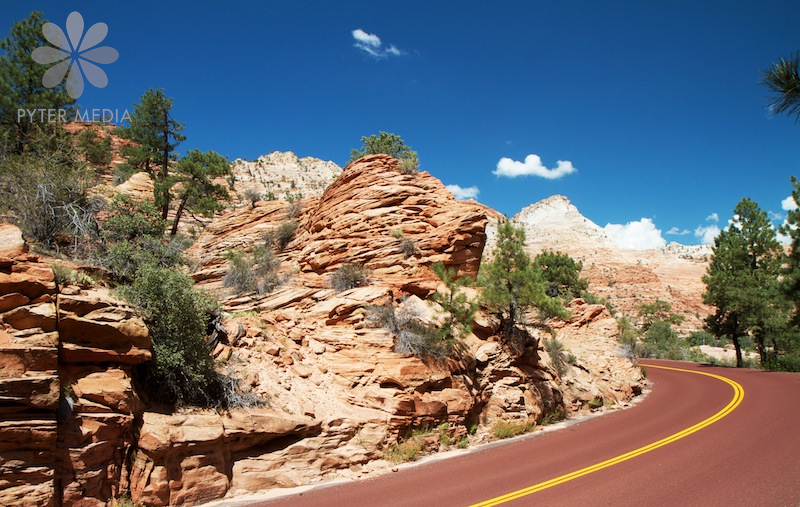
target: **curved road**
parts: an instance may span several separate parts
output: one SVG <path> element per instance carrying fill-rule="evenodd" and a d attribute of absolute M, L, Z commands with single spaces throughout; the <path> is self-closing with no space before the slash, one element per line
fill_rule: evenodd
<path fill-rule="evenodd" d="M 800 375 L 714 367 L 667 361 L 646 361 L 652 365 L 701 372 L 725 378 L 654 367 L 646 368 L 654 389 L 644 401 L 632 407 L 555 431 L 487 448 L 450 459 L 429 463 L 354 483 L 325 487 L 259 504 L 263 506 L 412 506 L 525 505 L 748 506 L 800 506 Z M 545 489 L 533 487 L 554 479 L 557 484 Z M 572 480 L 570 473 L 585 470 Z"/>

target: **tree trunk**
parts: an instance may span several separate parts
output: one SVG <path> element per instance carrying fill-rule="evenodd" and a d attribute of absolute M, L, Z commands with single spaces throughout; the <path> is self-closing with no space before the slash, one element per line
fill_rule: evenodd
<path fill-rule="evenodd" d="M 733 343 L 735 347 L 736 356 L 737 364 L 737 368 L 743 368 L 743 359 L 742 354 L 741 347 L 738 336 L 734 335 L 732 338 Z"/>
<path fill-rule="evenodd" d="M 757 346 L 760 358 L 760 363 L 762 368 L 766 367 L 767 360 L 766 353 L 765 341 L 765 337 L 763 332 L 759 331 L 755 335 Z"/>
<path fill-rule="evenodd" d="M 163 132 L 164 140 L 163 155 L 162 168 L 162 180 L 164 184 L 164 188 L 162 190 L 162 197 L 163 201 L 162 206 L 162 219 L 166 221 L 168 214 L 170 199 L 169 189 L 166 185 L 166 182 L 169 176 L 169 156 L 170 152 L 169 137 L 169 121 L 168 110 L 164 109 L 164 114 Z M 176 225 L 179 218 L 176 216 Z"/>
<path fill-rule="evenodd" d="M 176 211 L 176 215 L 173 224 L 170 234 L 170 236 L 175 236 L 177 232 L 178 228 L 179 221 L 182 215 L 183 211 L 188 199 L 188 196 L 185 196 L 181 201 Z"/>

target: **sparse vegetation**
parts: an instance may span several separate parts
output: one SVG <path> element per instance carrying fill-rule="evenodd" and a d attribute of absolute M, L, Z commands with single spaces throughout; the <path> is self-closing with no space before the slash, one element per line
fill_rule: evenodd
<path fill-rule="evenodd" d="M 55 282 L 61 287 L 68 285 L 93 286 L 96 282 L 92 277 L 84 272 L 70 268 L 64 264 L 55 263 L 50 266 L 52 266 Z"/>
<path fill-rule="evenodd" d="M 253 188 L 247 188 L 242 195 L 245 200 L 250 201 L 252 208 L 255 208 L 256 203 L 262 200 L 262 194 Z"/>
<path fill-rule="evenodd" d="M 297 222 L 294 220 L 284 220 L 274 229 L 265 234 L 265 243 L 275 248 L 276 252 L 282 252 L 294 237 L 298 226 Z"/>
<path fill-rule="evenodd" d="M 563 376 L 568 371 L 568 365 L 562 342 L 561 342 L 555 338 L 544 339 L 544 347 L 550 357 L 553 368 L 559 376 Z"/>
<path fill-rule="evenodd" d="M 367 270 L 360 264 L 344 264 L 334 271 L 330 278 L 330 287 L 339 292 L 340 292 L 367 285 L 369 282 Z"/>
<path fill-rule="evenodd" d="M 238 252 L 229 252 L 227 256 L 229 267 L 223 280 L 223 286 L 232 288 L 236 293 L 254 292 L 262 294 L 271 292 L 283 282 L 278 273 L 279 261 L 269 248 L 259 247 L 249 254 Z"/>
<path fill-rule="evenodd" d="M 401 354 L 411 354 L 424 359 L 440 360 L 448 356 L 452 350 L 452 345 L 443 339 L 440 331 L 435 325 L 424 323 L 415 311 L 407 307 L 397 310 L 392 303 L 382 306 L 372 306 L 368 308 L 368 320 L 373 326 L 382 327 L 396 337 L 394 351 Z"/>
<path fill-rule="evenodd" d="M 74 255 L 96 238 L 99 226 L 94 214 L 103 207 L 102 199 L 89 197 L 89 189 L 94 182 L 94 176 L 87 166 L 81 161 L 69 135 L 58 124 L 40 126 L 35 124 L 30 126 L 26 135 L 26 151 L 21 154 L 8 154 L 0 165 L 0 209 L 10 210 L 24 235 L 50 248 L 57 248 L 61 245 L 71 245 Z"/>
<path fill-rule="evenodd" d="M 492 426 L 492 433 L 495 439 L 505 439 L 515 437 L 533 431 L 537 425 L 535 423 L 528 420 L 520 421 L 511 421 L 497 420 Z"/>

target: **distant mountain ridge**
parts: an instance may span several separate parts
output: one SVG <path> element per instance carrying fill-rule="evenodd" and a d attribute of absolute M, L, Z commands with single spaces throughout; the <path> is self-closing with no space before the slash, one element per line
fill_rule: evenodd
<path fill-rule="evenodd" d="M 527 250 L 533 256 L 547 249 L 566 253 L 583 263 L 582 275 L 590 280 L 590 292 L 608 300 L 619 312 L 636 317 L 639 305 L 660 299 L 670 303 L 675 311 L 686 318 L 680 329 L 687 331 L 702 328 L 702 320 L 712 309 L 701 301 L 705 287 L 701 280 L 712 252 L 709 246 L 690 246 L 673 243 L 657 250 L 631 250 L 618 247 L 604 229 L 587 218 L 563 195 L 554 195 L 524 208 L 511 219 L 525 229 Z M 484 255 L 489 255 L 493 249 L 496 233 L 496 223 L 491 223 L 487 229 L 488 240 Z"/>

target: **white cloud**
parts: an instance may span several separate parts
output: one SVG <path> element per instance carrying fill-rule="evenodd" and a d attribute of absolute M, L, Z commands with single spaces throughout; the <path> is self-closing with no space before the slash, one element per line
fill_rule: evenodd
<path fill-rule="evenodd" d="M 706 221 L 719 222 L 719 217 L 718 213 L 715 212 L 705 218 Z"/>
<path fill-rule="evenodd" d="M 493 174 L 513 178 L 520 176 L 526 176 L 530 175 L 542 177 L 549 179 L 557 179 L 577 171 L 570 161 L 566 161 L 558 160 L 556 168 L 550 169 L 543 165 L 540 157 L 534 154 L 530 154 L 526 157 L 524 162 L 515 161 L 509 158 L 504 157 L 497 163 L 497 167 Z"/>
<path fill-rule="evenodd" d="M 452 192 L 455 198 L 460 200 L 467 199 L 473 199 L 477 197 L 479 193 L 479 189 L 477 186 L 473 186 L 464 188 L 458 185 L 446 185 L 446 188 L 451 192 Z"/>
<path fill-rule="evenodd" d="M 786 211 L 791 211 L 797 209 L 798 207 L 793 198 L 793 196 L 790 196 L 785 199 L 781 201 L 782 209 Z"/>
<path fill-rule="evenodd" d="M 721 231 L 717 225 L 712 224 L 708 226 L 699 226 L 695 229 L 694 234 L 700 240 L 702 244 L 707 244 L 705 245 L 713 244 L 716 237 Z"/>
<path fill-rule="evenodd" d="M 687 228 L 682 230 L 677 227 L 673 227 L 664 234 L 673 235 L 677 235 L 681 236 L 685 235 L 690 234 L 690 232 Z"/>
<path fill-rule="evenodd" d="M 388 55 L 399 56 L 404 53 L 392 43 L 387 49 L 382 47 L 382 42 L 379 36 L 375 34 L 371 34 L 359 28 L 351 31 L 351 33 L 356 42 L 354 46 L 377 59 L 386 58 Z"/>
<path fill-rule="evenodd" d="M 784 214 L 778 213 L 771 211 L 767 211 L 768 218 L 771 220 L 776 221 L 780 221 L 785 219 L 786 217 Z"/>
<path fill-rule="evenodd" d="M 604 229 L 611 239 L 621 248 L 636 250 L 646 250 L 655 249 L 666 245 L 666 241 L 661 234 L 661 230 L 657 229 L 651 219 L 647 218 L 643 218 L 639 221 L 632 221 L 624 225 L 620 224 L 607 224 Z"/>

